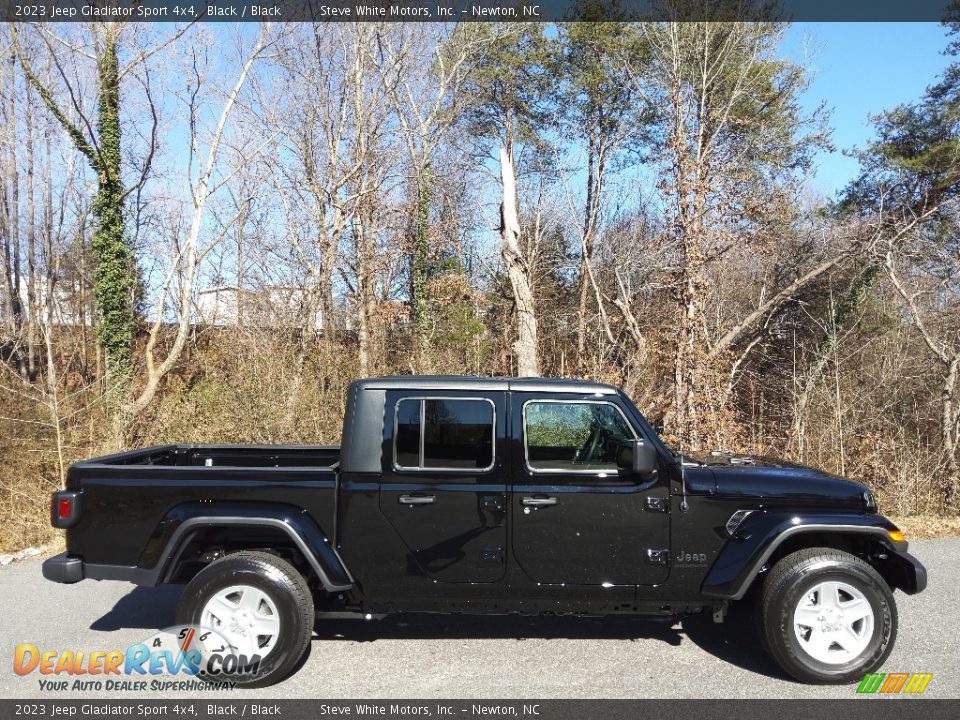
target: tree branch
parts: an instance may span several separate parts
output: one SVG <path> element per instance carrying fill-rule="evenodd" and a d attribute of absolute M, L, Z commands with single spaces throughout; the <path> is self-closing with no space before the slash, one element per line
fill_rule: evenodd
<path fill-rule="evenodd" d="M 99 154 L 78 127 L 74 125 L 56 103 L 49 89 L 37 78 L 23 53 L 22 48 L 18 41 L 20 32 L 12 25 L 13 44 L 22 69 L 29 84 L 38 94 L 50 112 L 64 128 L 74 143 L 77 149 L 86 156 L 91 165 L 96 171 L 99 167 Z"/>

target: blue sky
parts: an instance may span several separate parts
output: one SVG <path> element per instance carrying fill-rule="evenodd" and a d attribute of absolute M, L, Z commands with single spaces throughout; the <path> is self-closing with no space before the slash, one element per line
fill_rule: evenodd
<path fill-rule="evenodd" d="M 812 187 L 830 196 L 855 176 L 858 167 L 857 160 L 842 155 L 842 150 L 865 145 L 873 135 L 868 116 L 902 103 L 917 100 L 952 59 L 942 54 L 948 42 L 945 28 L 936 23 L 797 23 L 789 28 L 781 46 L 782 55 L 811 69 L 814 81 L 802 100 L 810 110 L 824 100 L 830 110 L 830 125 L 836 152 L 820 154 Z"/>

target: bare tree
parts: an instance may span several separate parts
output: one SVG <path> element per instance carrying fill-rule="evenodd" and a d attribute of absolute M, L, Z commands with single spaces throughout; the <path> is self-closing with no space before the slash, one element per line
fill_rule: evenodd
<path fill-rule="evenodd" d="M 485 39 L 460 35 L 457 26 L 415 25 L 384 25 L 378 27 L 376 60 L 400 128 L 409 164 L 409 202 L 412 207 L 410 226 L 410 304 L 417 364 L 422 360 L 429 328 L 428 306 L 426 294 L 430 254 L 430 216 L 435 180 L 434 158 L 448 131 L 457 120 L 461 86 L 471 70 L 471 63 Z M 424 57 L 431 58 L 424 73 Z"/>
<path fill-rule="evenodd" d="M 941 440 L 947 471 L 942 483 L 943 498 L 947 508 L 956 509 L 960 487 L 960 405 L 957 401 L 957 391 L 960 372 L 960 326 L 958 321 L 956 280 L 960 275 L 960 259 L 953 238 L 946 248 L 921 239 L 913 249 L 925 253 L 923 260 L 914 264 L 912 283 L 904 277 L 896 250 L 896 245 L 891 243 L 884 254 L 884 264 L 888 278 L 906 306 L 911 320 L 926 347 L 939 365 L 942 379 L 940 389 L 940 424 Z M 925 313 L 919 308 L 919 301 L 925 294 L 932 297 L 934 309 Z"/>
<path fill-rule="evenodd" d="M 7 36 L 8 43 L 2 68 L 0 68 L 0 94 L 2 125 L 0 154 L 3 158 L 3 192 L 0 200 L 2 213 L 3 257 L 2 309 L 5 329 L 9 338 L 20 341 L 25 320 L 25 313 L 22 282 L 20 216 L 20 177 L 17 154 L 19 117 L 18 108 L 19 91 L 16 85 L 16 51 L 11 36 Z M 26 361 L 23 352 L 18 349 L 13 353 L 22 375 L 26 376 Z"/>
<path fill-rule="evenodd" d="M 522 375 L 540 375 L 540 366 L 537 313 L 527 259 L 523 255 L 519 239 L 522 231 L 517 190 L 517 163 L 520 152 L 525 149 L 533 156 L 544 153 L 544 135 L 555 118 L 549 111 L 555 87 L 545 71 L 551 59 L 551 41 L 544 35 L 543 28 L 534 24 L 499 25 L 491 24 L 471 30 L 463 37 L 474 39 L 480 55 L 464 89 L 464 119 L 473 136 L 492 141 L 498 163 L 501 195 L 500 212 L 500 256 L 506 268 L 513 295 L 517 335 L 512 347 L 516 358 L 518 372 Z M 484 158 L 490 155 L 485 146 Z"/>
<path fill-rule="evenodd" d="M 160 383 L 178 361 L 187 341 L 191 325 L 194 284 L 199 262 L 223 237 L 236 218 L 225 224 L 217 235 L 202 245 L 200 241 L 204 211 L 211 196 L 271 141 L 269 137 L 250 150 L 228 170 L 219 166 L 220 149 L 229 120 L 253 65 L 267 46 L 271 28 L 271 23 L 265 23 L 244 62 L 237 78 L 227 95 L 206 149 L 205 157 L 200 162 L 197 176 L 193 176 L 194 159 L 200 152 L 200 129 L 198 125 L 198 109 L 195 104 L 203 81 L 198 70 L 195 74 L 190 110 L 191 185 L 192 215 L 189 227 L 174 259 L 160 292 L 156 307 L 156 317 L 150 330 L 144 352 L 146 375 L 145 385 L 133 399 L 124 405 L 124 415 L 134 417 L 149 405 L 155 396 Z M 165 309 L 173 291 L 174 280 L 178 281 L 178 290 L 173 301 L 177 316 L 176 334 L 171 346 L 161 361 L 157 356 L 157 345 L 164 323 Z"/>
<path fill-rule="evenodd" d="M 687 447 L 700 448 L 724 426 L 723 368 L 715 362 L 732 342 L 734 337 L 714 338 L 705 321 L 705 304 L 711 288 L 709 269 L 736 245 L 753 242 L 785 219 L 779 209 L 789 207 L 778 183 L 785 181 L 817 137 L 803 135 L 793 99 L 805 85 L 802 70 L 774 58 L 773 53 L 783 28 L 772 24 L 750 23 L 693 22 L 645 25 L 643 36 L 651 49 L 652 65 L 634 69 L 632 76 L 640 92 L 662 110 L 655 146 L 661 154 L 659 190 L 667 204 L 667 227 L 680 252 L 674 284 L 677 319 L 676 349 L 673 360 L 673 392 L 671 424 Z"/>
<path fill-rule="evenodd" d="M 524 256 L 521 252 L 519 241 L 521 230 L 517 206 L 517 186 L 512 150 L 508 145 L 500 148 L 500 175 L 502 187 L 501 222 L 500 230 L 501 240 L 501 253 L 513 291 L 517 321 L 517 338 L 513 346 L 517 361 L 517 371 L 519 376 L 536 376 L 540 374 L 538 351 L 538 328 L 532 291 Z"/>
<path fill-rule="evenodd" d="M 134 69 L 181 36 L 191 25 L 184 25 L 154 47 L 140 51 L 125 65 L 120 62 L 121 37 L 126 26 L 122 23 L 110 21 L 91 26 L 89 43 L 74 41 L 60 36 L 44 25 L 37 25 L 37 33 L 56 71 L 66 99 L 58 99 L 50 84 L 42 82 L 33 69 L 25 44 L 14 25 L 13 41 L 25 77 L 98 176 L 98 187 L 93 209 L 97 223 L 91 243 L 94 257 L 94 293 L 98 318 L 98 337 L 107 357 L 107 369 L 115 388 L 125 388 L 130 373 L 139 279 L 133 249 L 126 231 L 125 200 L 142 187 L 150 171 L 157 141 L 157 118 L 154 112 L 149 148 L 141 167 L 138 181 L 125 188 L 122 174 L 121 111 L 120 102 L 122 81 Z M 92 112 L 84 106 L 78 78 L 70 70 L 82 61 L 92 61 L 96 70 L 96 121 L 92 121 Z M 145 88 L 149 100 L 149 84 Z"/>

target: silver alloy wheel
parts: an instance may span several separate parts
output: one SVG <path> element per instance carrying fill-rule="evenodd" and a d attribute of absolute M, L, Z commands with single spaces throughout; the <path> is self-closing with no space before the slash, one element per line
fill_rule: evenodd
<path fill-rule="evenodd" d="M 235 653 L 249 657 L 257 655 L 264 659 L 273 649 L 278 641 L 281 624 L 276 604 L 269 594 L 258 588 L 248 585 L 234 585 L 219 591 L 206 602 L 201 613 L 200 625 L 215 630 L 228 642 Z"/>
<path fill-rule="evenodd" d="M 806 653 L 819 662 L 832 665 L 844 664 L 856 659 L 868 647 L 874 631 L 874 614 L 870 603 L 862 592 L 848 583 L 836 581 L 825 581 L 814 586 L 800 600 L 795 610 L 793 620 L 795 633 L 800 645 Z"/>

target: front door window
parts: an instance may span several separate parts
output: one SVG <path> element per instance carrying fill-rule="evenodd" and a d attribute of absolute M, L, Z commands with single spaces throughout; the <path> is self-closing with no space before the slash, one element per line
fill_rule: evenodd
<path fill-rule="evenodd" d="M 524 410 L 526 464 L 531 472 L 578 473 L 618 473 L 621 469 L 630 468 L 632 461 L 631 441 L 636 435 L 618 407 L 606 402 L 560 402 L 536 401 L 527 403 Z"/>

